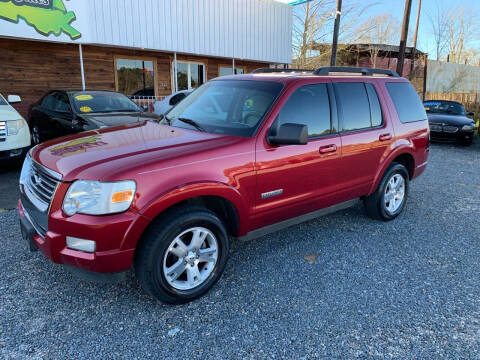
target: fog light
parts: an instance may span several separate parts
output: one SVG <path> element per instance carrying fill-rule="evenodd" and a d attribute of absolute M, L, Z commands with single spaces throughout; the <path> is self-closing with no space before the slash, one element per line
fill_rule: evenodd
<path fill-rule="evenodd" d="M 77 250 L 90 253 L 94 253 L 96 248 L 96 242 L 94 241 L 88 240 L 72 237 L 67 236 L 66 240 L 67 242 L 67 247 L 74 250 Z"/>

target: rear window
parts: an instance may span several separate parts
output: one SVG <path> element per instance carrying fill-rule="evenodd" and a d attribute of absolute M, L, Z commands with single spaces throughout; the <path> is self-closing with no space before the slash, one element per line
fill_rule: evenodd
<path fill-rule="evenodd" d="M 400 120 L 403 123 L 425 120 L 427 119 L 427 115 L 420 99 L 414 87 L 409 83 L 386 83 L 386 87 L 393 102 Z"/>

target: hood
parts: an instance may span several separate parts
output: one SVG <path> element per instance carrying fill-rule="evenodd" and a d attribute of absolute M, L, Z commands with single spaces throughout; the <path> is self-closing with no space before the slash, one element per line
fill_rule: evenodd
<path fill-rule="evenodd" d="M 427 114 L 428 116 L 429 122 L 432 124 L 443 124 L 457 126 L 461 126 L 473 123 L 473 120 L 464 116 L 459 115 L 439 114 Z"/>
<path fill-rule="evenodd" d="M 149 121 L 140 123 L 85 132 L 80 134 L 53 140 L 39 145 L 33 149 L 32 154 L 34 160 L 54 171 L 62 174 L 64 182 L 79 179 L 113 181 L 126 174 L 137 173 L 164 162 L 177 164 L 188 161 L 187 156 L 198 156 L 201 152 L 227 146 L 242 140 L 236 137 L 206 133 L 163 125 Z"/>
<path fill-rule="evenodd" d="M 0 121 L 4 121 L 13 120 L 23 119 L 21 115 L 12 107 L 9 105 L 0 105 Z"/>
<path fill-rule="evenodd" d="M 77 115 L 80 117 L 95 124 L 99 127 L 110 126 L 118 126 L 120 125 L 137 123 L 148 120 L 157 120 L 160 118 L 154 114 L 142 113 L 130 113 L 121 112 L 117 113 L 103 113 L 81 114 Z"/>

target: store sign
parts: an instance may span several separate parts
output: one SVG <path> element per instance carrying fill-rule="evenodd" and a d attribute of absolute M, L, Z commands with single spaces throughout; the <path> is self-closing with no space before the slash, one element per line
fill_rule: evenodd
<path fill-rule="evenodd" d="M 0 0 L 0 2 L 13 2 L 13 4 L 20 6 L 25 5 L 33 7 L 37 7 L 41 8 L 52 9 L 53 5 L 53 0 L 4 0 Z"/>
<path fill-rule="evenodd" d="M 76 16 L 75 12 L 67 10 L 63 0 L 0 0 L 0 21 L 5 20 L 17 24 L 24 21 L 29 26 L 34 28 L 36 32 L 46 37 L 52 34 L 58 37 L 63 34 L 68 35 L 72 41 L 78 39 L 83 35 L 71 24 L 76 20 Z"/>

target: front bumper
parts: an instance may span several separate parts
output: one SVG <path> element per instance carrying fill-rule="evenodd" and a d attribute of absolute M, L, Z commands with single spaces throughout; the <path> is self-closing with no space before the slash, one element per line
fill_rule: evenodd
<path fill-rule="evenodd" d="M 459 130 L 458 132 L 452 133 L 442 132 L 432 131 L 430 132 L 432 140 L 437 141 L 453 142 L 458 141 L 465 141 L 473 139 L 474 135 L 474 131 L 465 131 Z"/>
<path fill-rule="evenodd" d="M 10 150 L 0 151 L 0 160 L 11 160 L 20 159 L 24 157 L 27 153 L 30 147 L 28 145 L 27 147 L 21 148 L 12 149 Z"/>
<path fill-rule="evenodd" d="M 31 244 L 38 249 L 48 258 L 55 263 L 67 265 L 91 272 L 104 273 L 116 273 L 125 271 L 131 268 L 135 249 L 124 245 L 128 244 L 136 244 L 148 222 L 146 218 L 130 212 L 110 216 L 98 217 L 78 215 L 68 218 L 63 216 L 61 209 L 54 210 L 52 205 L 48 221 L 48 230 L 43 237 L 35 230 L 31 234 Z M 66 244 L 66 236 L 70 236 L 92 240 L 97 242 L 97 251 L 90 253 L 69 249 Z M 23 205 L 20 199 L 18 206 L 21 222 L 27 222 L 27 228 L 34 229 L 35 225 Z"/>

